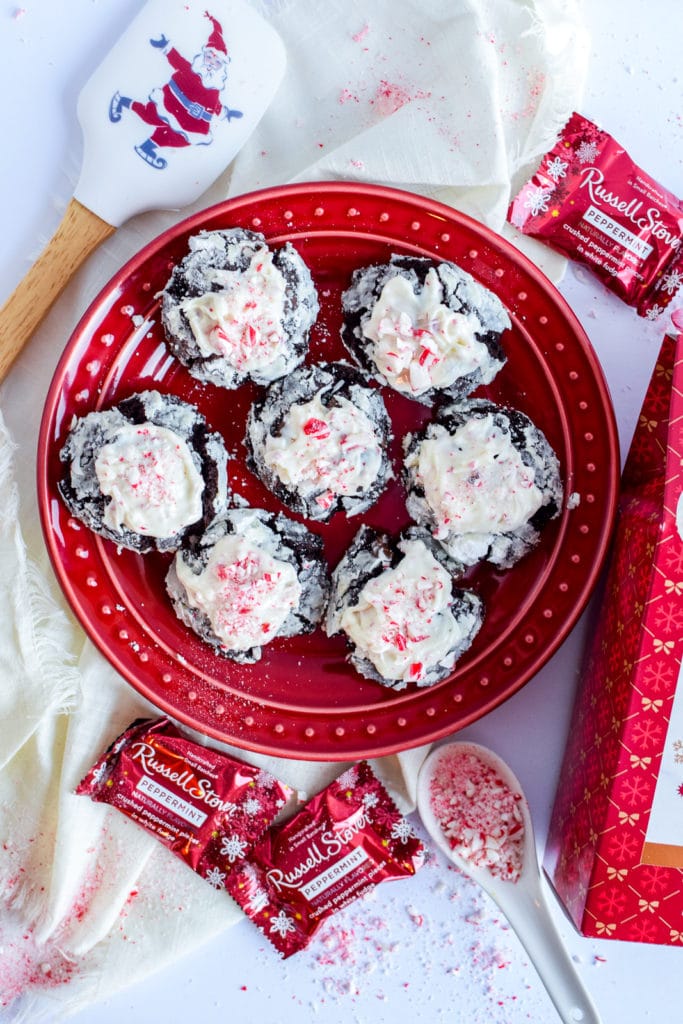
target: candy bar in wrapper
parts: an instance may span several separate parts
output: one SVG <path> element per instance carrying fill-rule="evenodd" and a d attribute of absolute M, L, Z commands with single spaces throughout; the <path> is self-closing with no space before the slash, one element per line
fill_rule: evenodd
<path fill-rule="evenodd" d="M 223 888 L 227 876 L 246 856 L 292 794 L 290 789 L 267 772 L 225 754 L 186 739 L 166 718 L 151 720 L 137 720 L 121 734 L 78 786 L 76 793 L 89 795 L 95 801 L 111 804 L 147 830 L 214 887 Z"/>
<path fill-rule="evenodd" d="M 654 320 L 664 311 L 683 283 L 683 203 L 642 170 L 612 137 L 583 116 L 573 113 L 555 145 L 544 157 L 537 171 L 512 202 L 507 219 L 525 234 L 535 237 L 570 258 L 586 265 L 614 292 L 642 316 Z"/>
<path fill-rule="evenodd" d="M 258 926 L 284 958 L 304 948 L 328 917 L 381 882 L 413 875 L 423 862 L 423 846 L 397 808 L 367 762 L 362 762 L 347 771 L 314 798 L 287 823 L 269 828 L 248 859 L 241 861 L 227 879 L 226 887 L 251 920 Z"/>

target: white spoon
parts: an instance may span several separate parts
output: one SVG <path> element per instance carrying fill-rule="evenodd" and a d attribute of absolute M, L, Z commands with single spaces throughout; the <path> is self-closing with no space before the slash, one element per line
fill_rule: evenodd
<path fill-rule="evenodd" d="M 544 899 L 529 808 L 518 781 L 507 765 L 488 749 L 473 743 L 453 742 L 434 749 L 422 764 L 418 780 L 417 806 L 425 827 L 443 853 L 463 872 L 479 884 L 496 902 L 524 946 L 564 1024 L 599 1024 L 598 1013 L 576 974 L 573 964 L 556 931 Z M 479 835 L 491 832 L 488 823 L 479 833 L 476 828 L 468 832 L 463 827 L 463 805 L 469 805 L 470 825 L 481 818 L 485 801 L 489 820 L 498 813 L 487 796 L 494 772 L 501 783 L 499 804 L 516 806 L 516 819 L 510 828 L 504 823 L 502 831 L 509 834 L 498 843 L 479 845 Z M 437 794 L 452 777 L 449 768 L 454 769 L 459 783 L 456 798 L 463 796 L 460 805 L 451 808 L 452 825 L 451 836 L 466 836 L 467 842 L 462 846 L 446 834 L 446 814 Z M 499 820 L 506 822 L 504 808 Z M 489 779 L 479 778 L 484 772 Z"/>

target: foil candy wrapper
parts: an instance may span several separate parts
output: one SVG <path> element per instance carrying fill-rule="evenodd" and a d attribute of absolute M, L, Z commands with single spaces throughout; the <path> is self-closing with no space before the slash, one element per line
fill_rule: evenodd
<path fill-rule="evenodd" d="M 165 718 L 136 720 L 114 742 L 77 787 L 76 792 L 116 808 L 150 833 L 216 889 L 224 888 L 229 875 L 249 854 L 256 842 L 293 795 L 293 791 L 266 771 L 242 762 L 231 756 L 187 739 Z"/>
<path fill-rule="evenodd" d="M 508 212 L 508 220 L 524 234 L 537 238 L 562 254 L 589 267 L 606 286 L 641 315 L 654 320 L 665 310 L 683 284 L 683 202 L 663 187 L 637 165 L 622 146 L 609 134 L 580 114 L 573 113 L 553 148 L 544 156 L 538 169 L 513 200 Z"/>
<path fill-rule="evenodd" d="M 230 874 L 226 883 L 227 889 L 246 914 L 260 929 L 284 959 L 306 947 L 327 918 L 383 881 L 414 875 L 423 862 L 424 848 L 367 762 L 363 761 L 349 769 L 310 801 L 288 821 L 271 827 L 251 852 Z"/>

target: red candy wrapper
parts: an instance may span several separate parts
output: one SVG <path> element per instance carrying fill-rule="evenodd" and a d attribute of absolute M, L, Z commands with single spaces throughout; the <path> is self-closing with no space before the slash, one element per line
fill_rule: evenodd
<path fill-rule="evenodd" d="M 535 237 L 572 259 L 585 264 L 614 292 L 642 316 L 653 320 L 663 312 L 683 283 L 683 203 L 642 170 L 610 135 L 581 115 L 573 113 L 555 145 L 544 157 L 538 170 L 513 201 L 507 219 L 525 234 Z"/>
<path fill-rule="evenodd" d="M 289 821 L 268 830 L 246 861 L 241 861 L 225 882 L 229 892 L 247 915 L 262 930 L 284 959 L 306 947 L 317 930 L 328 917 L 381 882 L 413 875 L 423 862 L 424 848 L 396 807 L 367 762 L 362 762 L 347 771 L 313 799 Z"/>
<path fill-rule="evenodd" d="M 226 877 L 247 855 L 293 793 L 290 789 L 267 772 L 212 749 L 188 740 L 165 718 L 153 720 L 137 720 L 122 733 L 79 785 L 76 792 L 115 807 L 151 833 L 196 872 L 217 889 L 224 888 Z"/>

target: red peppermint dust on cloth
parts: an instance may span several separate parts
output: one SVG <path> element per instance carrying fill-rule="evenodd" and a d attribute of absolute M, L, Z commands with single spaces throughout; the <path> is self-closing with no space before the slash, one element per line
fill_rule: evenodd
<path fill-rule="evenodd" d="M 80 963 L 66 957 L 59 947 L 59 942 L 37 943 L 32 928 L 12 926 L 7 914 L 0 923 L 0 949 L 1 953 L 0 988 L 0 1008 L 7 1008 L 15 1001 L 37 990 L 45 992 L 68 984 L 80 972 Z"/>
<path fill-rule="evenodd" d="M 347 770 L 287 822 L 269 829 L 247 859 L 243 860 L 228 876 L 226 888 L 247 915 L 260 929 L 284 958 L 306 947 L 322 924 L 333 914 L 384 881 L 412 876 L 423 863 L 425 849 L 365 760 Z"/>
<path fill-rule="evenodd" d="M 455 749 L 446 751 L 437 759 L 430 787 L 430 796 L 432 808 L 445 836 L 456 854 L 473 866 L 487 870 L 494 876 L 510 882 L 517 882 L 523 869 L 524 824 L 520 808 L 521 794 L 514 792 L 495 770 L 473 753 Z"/>
<path fill-rule="evenodd" d="M 507 219 L 525 234 L 535 237 L 566 256 L 589 267 L 610 290 L 648 319 L 656 319 L 669 304 L 683 284 L 683 202 L 660 185 L 636 164 L 612 136 L 578 113 L 573 113 L 554 147 L 544 156 L 538 169 L 512 202 Z"/>
<path fill-rule="evenodd" d="M 293 791 L 266 771 L 242 762 L 236 758 L 188 740 L 165 718 L 150 720 L 137 720 L 121 734 L 78 786 L 76 793 L 89 795 L 93 800 L 112 805 L 147 830 L 215 888 L 224 888 L 226 877 L 245 857 L 291 796 Z"/>

